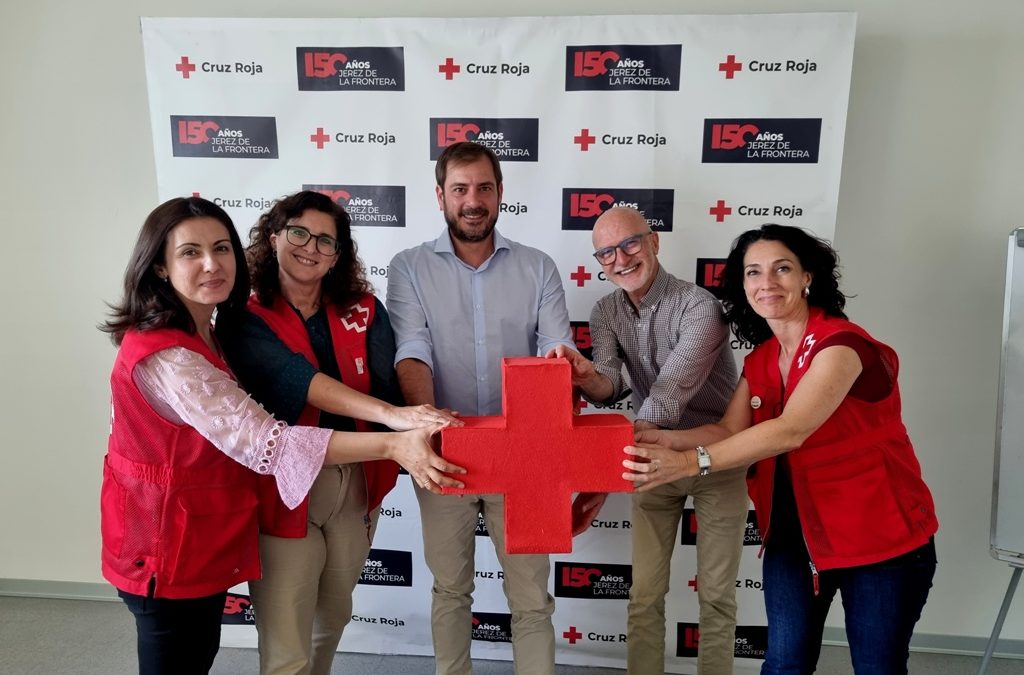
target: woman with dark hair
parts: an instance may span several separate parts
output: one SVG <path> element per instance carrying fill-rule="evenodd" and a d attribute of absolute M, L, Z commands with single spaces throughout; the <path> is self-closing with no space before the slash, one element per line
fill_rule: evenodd
<path fill-rule="evenodd" d="M 764 593 L 768 622 L 768 646 L 762 674 L 812 673 L 817 662 L 825 619 L 836 591 L 842 594 L 846 627 L 855 673 L 906 673 L 909 642 L 928 595 L 936 565 L 933 535 L 938 528 L 933 502 L 902 420 L 896 352 L 845 318 L 835 252 L 828 243 L 793 227 L 768 224 L 739 236 L 727 260 L 723 285 L 726 315 L 738 337 L 757 345 L 745 359 L 744 372 L 723 418 L 718 423 L 684 431 L 650 431 L 639 434 L 636 447 L 627 447 L 626 476 L 642 492 L 675 479 L 749 465 L 748 483 L 764 544 Z"/>
<path fill-rule="evenodd" d="M 101 489 L 102 573 L 116 588 L 136 620 L 140 674 L 207 674 L 219 647 L 220 625 L 227 588 L 259 577 L 256 475 L 271 476 L 284 504 L 294 508 L 302 501 L 323 465 L 389 458 L 399 462 L 430 489 L 458 483 L 440 472 L 462 472 L 433 453 L 428 438 L 440 425 L 397 434 L 354 434 L 307 427 L 290 427 L 262 410 L 233 380 L 210 327 L 215 310 L 221 322 L 242 310 L 249 292 L 240 240 L 229 217 L 220 207 L 200 198 L 174 198 L 157 207 L 145 220 L 126 272 L 123 298 L 102 328 L 119 348 L 111 376 L 111 430 Z"/>
<path fill-rule="evenodd" d="M 372 422 L 400 430 L 457 421 L 451 415 L 428 405 L 403 408 L 393 365 L 395 351 L 394 336 L 385 308 L 371 293 L 352 238 L 348 213 L 328 196 L 304 190 L 279 200 L 252 227 L 247 254 L 254 293 L 246 317 L 217 328 L 229 360 L 243 385 L 273 414 L 284 421 L 349 431 L 368 431 Z M 323 468 L 307 499 L 295 510 L 284 507 L 270 483 L 263 484 L 260 507 L 260 551 L 264 569 L 263 579 L 249 584 L 259 640 L 261 673 L 329 673 L 342 633 L 352 614 L 352 593 L 365 564 L 383 497 L 395 486 L 398 466 L 391 462 L 370 462 Z"/>

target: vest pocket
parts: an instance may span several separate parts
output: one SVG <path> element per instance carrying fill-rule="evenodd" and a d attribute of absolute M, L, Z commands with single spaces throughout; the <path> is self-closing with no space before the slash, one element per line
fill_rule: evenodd
<path fill-rule="evenodd" d="M 115 559 L 120 558 L 122 552 L 126 528 L 125 518 L 127 494 L 125 489 L 118 481 L 115 473 L 109 464 L 109 460 L 104 458 L 103 479 L 100 498 L 101 520 L 101 537 L 103 550 Z"/>
<path fill-rule="evenodd" d="M 176 540 L 169 551 L 171 561 L 168 578 L 171 584 L 182 585 L 208 583 L 224 580 L 225 589 L 238 582 L 248 580 L 256 572 L 258 556 L 257 499 L 251 487 L 234 485 L 191 487 L 179 492 L 174 513 Z"/>
<path fill-rule="evenodd" d="M 820 552 L 830 556 L 855 557 L 891 550 L 905 542 L 909 534 L 907 524 L 885 467 L 882 453 L 876 448 L 866 448 L 860 454 L 832 464 L 806 468 L 806 484 L 812 488 L 805 491 L 805 502 L 810 507 L 805 517 L 811 539 L 828 542 L 826 550 Z"/>

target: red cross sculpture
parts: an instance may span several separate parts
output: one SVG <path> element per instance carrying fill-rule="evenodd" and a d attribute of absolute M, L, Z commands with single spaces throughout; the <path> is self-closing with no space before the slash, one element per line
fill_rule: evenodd
<path fill-rule="evenodd" d="M 573 492 L 632 492 L 632 483 L 622 478 L 623 447 L 633 443 L 633 425 L 620 414 L 573 415 L 571 369 L 567 360 L 521 357 L 503 359 L 503 417 L 464 417 L 465 426 L 442 429 L 442 454 L 446 459 L 467 469 L 467 474 L 458 476 L 466 486 L 460 489 L 444 488 L 445 494 L 505 494 L 505 546 L 507 553 L 566 553 L 572 551 L 572 524 L 571 501 Z"/>

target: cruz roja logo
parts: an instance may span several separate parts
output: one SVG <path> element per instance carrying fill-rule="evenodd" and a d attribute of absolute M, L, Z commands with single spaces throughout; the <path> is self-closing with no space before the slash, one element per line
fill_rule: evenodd
<path fill-rule="evenodd" d="M 201 61 L 198 67 L 199 71 L 205 73 L 230 73 L 250 75 L 250 76 L 263 73 L 263 66 L 255 61 L 251 61 L 247 63 L 238 61 L 225 63 L 219 62 Z M 197 70 L 196 64 L 191 63 L 188 56 L 182 56 L 179 62 L 175 65 L 175 69 L 182 74 L 183 79 L 190 79 L 190 75 Z"/>
<path fill-rule="evenodd" d="M 406 625 L 403 619 L 396 617 L 369 617 L 353 614 L 352 617 L 352 621 L 356 623 L 360 623 L 377 625 L 390 627 L 394 628 L 398 627 L 402 627 Z"/>
<path fill-rule="evenodd" d="M 503 62 L 499 63 L 481 64 L 473 62 L 467 63 L 464 67 L 459 64 L 451 57 L 447 57 L 438 67 L 438 73 L 445 75 L 446 80 L 452 80 L 456 74 L 464 71 L 466 75 L 508 75 L 519 77 L 530 73 L 530 66 L 522 62 L 514 63 Z"/>
<path fill-rule="evenodd" d="M 562 637 L 565 638 L 570 645 L 575 645 L 579 640 L 585 639 L 592 642 L 609 643 L 627 643 L 627 634 L 623 633 L 611 634 L 601 633 L 590 631 L 585 634 L 581 632 L 575 625 L 571 625 L 568 630 L 562 633 Z"/>
<path fill-rule="evenodd" d="M 817 63 L 809 59 L 801 60 L 771 61 L 759 60 L 750 60 L 747 64 L 747 70 L 751 73 L 795 73 L 804 75 L 818 71 Z M 743 62 L 738 60 L 735 54 L 729 54 L 724 62 L 718 63 L 718 70 L 724 73 L 725 79 L 733 79 L 737 73 L 743 71 Z"/>
<path fill-rule="evenodd" d="M 741 204 L 735 207 L 729 206 L 725 199 L 719 199 L 708 209 L 709 215 L 714 216 L 716 222 L 720 223 L 724 221 L 735 212 L 735 216 L 748 217 L 757 217 L 762 218 L 766 217 L 791 219 L 803 216 L 803 208 L 794 204 L 789 206 L 779 205 L 757 205 Z"/>

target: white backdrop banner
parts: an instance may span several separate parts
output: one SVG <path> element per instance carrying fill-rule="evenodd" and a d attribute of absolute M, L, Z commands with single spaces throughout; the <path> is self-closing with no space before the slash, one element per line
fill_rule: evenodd
<path fill-rule="evenodd" d="M 834 234 L 855 29 L 854 13 L 784 15 L 524 17 L 487 19 L 219 19 L 144 18 L 142 22 L 159 199 L 198 194 L 225 207 L 246 241 L 248 230 L 274 199 L 307 187 L 330 195 L 351 213 L 359 252 L 378 294 L 383 299 L 389 260 L 399 251 L 438 236 L 445 226 L 434 196 L 433 162 L 446 144 L 471 139 L 490 146 L 503 162 L 504 196 L 498 227 L 505 236 L 548 252 L 560 267 L 577 345 L 589 354 L 589 314 L 596 299 L 614 290 L 591 255 L 590 232 L 597 215 L 616 204 L 638 207 L 661 237 L 660 260 L 671 273 L 713 290 L 731 242 L 741 232 L 769 221 L 797 225 L 830 239 Z M 614 494 L 591 530 L 576 539 L 574 553 L 551 557 L 558 663 L 623 667 L 630 566 L 630 514 L 628 496 Z M 429 612 L 431 579 L 422 558 L 417 504 L 407 477 L 383 503 L 381 520 L 342 646 L 349 651 L 431 654 Z M 698 641 L 693 512 L 685 510 L 667 605 L 666 670 L 693 673 Z M 510 622 L 498 561 L 484 537 L 477 551 L 477 586 L 474 598 L 473 657 L 511 659 Z M 739 609 L 736 648 L 738 671 L 756 671 L 766 640 L 757 533 L 751 516 L 737 590 Z M 226 606 L 224 645 L 253 647 L 256 638 L 244 585 Z M 630 414 L 628 399 L 609 407 Z"/>

